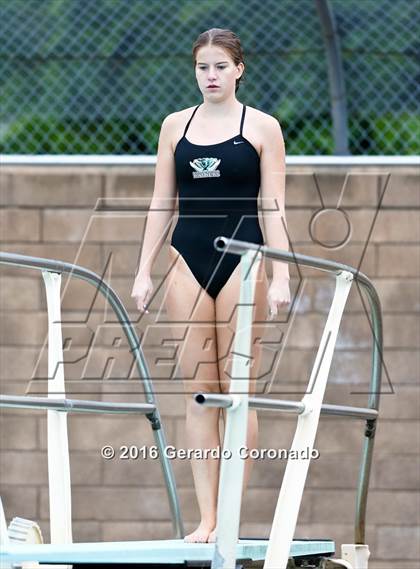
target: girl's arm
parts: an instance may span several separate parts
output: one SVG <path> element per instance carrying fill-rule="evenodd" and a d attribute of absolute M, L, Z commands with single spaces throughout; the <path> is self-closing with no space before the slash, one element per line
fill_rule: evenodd
<path fill-rule="evenodd" d="M 159 138 L 153 195 L 147 217 L 139 265 L 136 275 L 131 296 L 136 300 L 137 306 L 140 311 L 144 311 L 144 306 L 149 301 L 153 288 L 151 278 L 152 266 L 167 236 L 170 229 L 176 202 L 176 187 L 175 164 L 172 143 L 174 129 L 176 122 L 176 113 L 172 113 L 165 118 L 162 124 Z"/>
<path fill-rule="evenodd" d="M 166 117 L 162 124 L 159 138 L 153 195 L 148 212 L 138 272 L 136 278 L 141 278 L 141 275 L 150 275 L 154 261 L 160 250 L 169 231 L 175 207 L 176 199 L 175 165 L 172 147 L 172 135 L 175 119 L 175 113 Z"/>
<path fill-rule="evenodd" d="M 285 250 L 289 249 L 285 211 L 285 181 L 286 177 L 285 158 L 285 146 L 280 124 L 274 117 L 269 116 L 262 126 L 263 132 L 263 144 L 261 154 L 261 188 L 260 188 L 264 229 L 267 246 Z M 273 260 L 273 281 L 289 280 L 289 270 L 288 263 Z"/>

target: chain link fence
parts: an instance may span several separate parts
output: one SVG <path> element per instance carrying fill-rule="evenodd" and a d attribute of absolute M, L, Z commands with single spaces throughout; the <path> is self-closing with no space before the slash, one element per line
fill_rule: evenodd
<path fill-rule="evenodd" d="M 145 0 L 0 0 L 0 73 L 2 80 L 1 96 L 0 152 L 7 154 L 155 154 L 161 122 L 167 114 L 201 102 L 202 98 L 196 83 L 191 54 L 192 43 L 200 32 L 212 27 L 230 28 L 239 35 L 245 52 L 246 74 L 237 94 L 238 100 L 277 117 L 282 127 L 288 155 L 364 154 L 368 155 L 417 154 L 419 150 L 419 13 L 417 1 L 407 0 Z M 346 152 L 337 145 L 333 127 L 339 113 Z M 340 93 L 340 105 L 335 107 L 334 83 Z M 321 17 L 321 9 L 329 11 L 330 22 Z M 333 46 L 327 25 L 336 32 Z M 342 83 L 335 81 L 341 72 Z"/>

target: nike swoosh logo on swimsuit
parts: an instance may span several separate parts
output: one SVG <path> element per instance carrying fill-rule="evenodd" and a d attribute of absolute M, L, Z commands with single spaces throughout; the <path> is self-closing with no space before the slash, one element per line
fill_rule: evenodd
<path fill-rule="evenodd" d="M 234 141 L 236 140 L 233 141 L 235 145 L 240 144 L 245 142 L 242 141 Z"/>

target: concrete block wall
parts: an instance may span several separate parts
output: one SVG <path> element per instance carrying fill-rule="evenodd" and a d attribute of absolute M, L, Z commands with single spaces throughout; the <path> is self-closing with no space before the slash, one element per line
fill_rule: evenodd
<path fill-rule="evenodd" d="M 420 419 L 419 415 L 420 275 L 420 183 L 418 170 L 407 167 L 341 167 L 289 166 L 286 187 L 287 223 L 293 250 L 357 266 L 372 279 L 382 301 L 384 324 L 384 370 L 380 413 L 368 503 L 367 534 L 373 569 L 418 569 L 420 556 L 419 483 Z M 77 263 L 103 275 L 114 288 L 126 306 L 139 335 L 154 381 L 169 444 L 185 449 L 184 399 L 181 381 L 176 373 L 176 354 L 162 307 L 164 278 L 168 275 L 167 242 L 159 254 L 152 273 L 156 292 L 149 315 L 140 319 L 130 295 L 154 179 L 154 167 L 2 167 L 0 201 L 1 250 Z M 152 459 L 103 461 L 99 452 L 103 445 L 152 445 L 153 436 L 146 420 L 129 417 L 68 415 L 75 541 L 172 538 L 169 509 L 158 463 Z M 122 333 L 105 303 L 87 283 L 62 276 L 62 307 L 68 396 L 109 401 L 143 401 L 142 392 Z M 341 543 L 352 542 L 357 479 L 364 424 L 355 420 L 322 418 L 315 444 L 321 457 L 311 463 L 295 537 L 325 537 L 335 539 L 338 551 Z M 291 319 L 285 309 L 274 324 L 267 325 L 263 340 L 264 356 L 261 368 L 260 394 L 271 384 L 271 392 L 282 398 L 302 398 L 333 294 L 333 281 L 322 272 L 292 267 L 292 292 L 296 299 Z M 40 272 L 1 265 L 0 270 L 1 331 L 0 336 L 0 392 L 6 394 L 45 394 L 47 370 L 47 320 L 45 290 Z M 47 542 L 49 538 L 46 413 L 0 410 L 0 490 L 8 520 L 15 515 L 39 520 Z M 325 402 L 366 406 L 370 376 L 371 334 L 364 299 L 353 285 L 341 327 Z M 282 460 L 256 461 L 243 505 L 241 536 L 268 536 L 286 461 Z M 296 418 L 261 412 L 259 445 L 263 448 L 288 448 L 294 433 Z M 172 460 L 187 532 L 197 527 L 198 513 L 189 461 Z"/>

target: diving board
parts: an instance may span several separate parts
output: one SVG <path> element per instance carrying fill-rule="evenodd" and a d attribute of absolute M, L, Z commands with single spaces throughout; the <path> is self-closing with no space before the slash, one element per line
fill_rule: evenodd
<path fill-rule="evenodd" d="M 14 563 L 24 561 L 37 561 L 41 563 L 63 563 L 67 564 L 76 563 L 134 563 L 141 564 L 152 563 L 168 565 L 180 564 L 188 562 L 201 561 L 211 563 L 215 547 L 215 543 L 187 543 L 180 539 L 170 540 L 99 542 L 85 543 L 24 545 L 10 544 L 1 548 L 0 559 L 2 563 Z M 293 540 L 290 554 L 294 557 L 302 557 L 310 555 L 323 556 L 329 556 L 335 554 L 335 542 L 330 540 L 321 541 L 313 540 Z M 240 539 L 236 547 L 236 558 L 239 562 L 243 560 L 261 561 L 265 559 L 268 540 Z"/>

